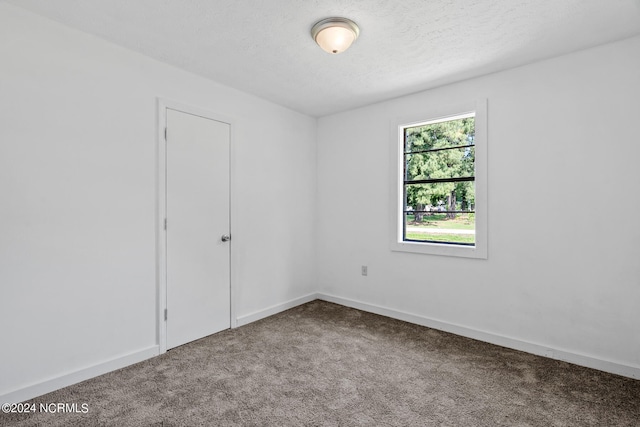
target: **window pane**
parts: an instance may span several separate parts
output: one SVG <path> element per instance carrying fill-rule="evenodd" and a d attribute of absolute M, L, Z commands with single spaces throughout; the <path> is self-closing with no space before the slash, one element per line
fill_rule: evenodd
<path fill-rule="evenodd" d="M 404 240 L 428 241 L 432 242 L 475 245 L 475 186 L 474 182 L 457 182 L 455 183 L 420 184 L 405 184 Z"/>
<path fill-rule="evenodd" d="M 466 118 L 421 126 L 411 127 L 405 129 L 405 152 L 419 151 L 463 145 L 473 145 L 475 137 L 475 117 Z"/>
<path fill-rule="evenodd" d="M 474 177 L 475 146 L 469 146 L 467 147 L 415 154 L 405 154 L 405 166 L 406 180 L 431 179 L 442 178 L 465 177 Z"/>

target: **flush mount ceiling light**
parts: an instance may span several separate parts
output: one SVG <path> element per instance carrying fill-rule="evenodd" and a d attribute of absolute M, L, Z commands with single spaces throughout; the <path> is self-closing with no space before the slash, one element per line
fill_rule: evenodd
<path fill-rule="evenodd" d="M 337 54 L 347 50 L 350 46 L 357 38 L 359 34 L 359 28 L 356 23 L 349 19 L 338 17 L 332 17 L 321 20 L 312 26 L 311 33 L 312 37 L 322 49 L 331 54 Z"/>

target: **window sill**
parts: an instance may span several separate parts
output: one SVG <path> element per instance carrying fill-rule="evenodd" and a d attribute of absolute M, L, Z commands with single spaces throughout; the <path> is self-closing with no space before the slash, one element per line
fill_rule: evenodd
<path fill-rule="evenodd" d="M 402 241 L 404 242 L 391 242 L 391 251 L 425 254 L 470 258 L 483 259 L 487 259 L 487 250 L 479 245 L 471 246 L 453 245 L 436 243 L 410 242 Z"/>

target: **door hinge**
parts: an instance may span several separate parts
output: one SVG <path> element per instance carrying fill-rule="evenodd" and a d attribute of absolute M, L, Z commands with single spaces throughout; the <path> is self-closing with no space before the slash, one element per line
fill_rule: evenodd
<path fill-rule="evenodd" d="M 167 230 L 167 220 L 165 217 L 164 222 L 164 230 Z"/>
<path fill-rule="evenodd" d="M 167 127 L 165 127 L 164 132 L 164 136 L 166 142 L 167 139 Z"/>
<path fill-rule="evenodd" d="M 164 320 L 166 321 L 168 316 L 167 313 L 168 313 L 166 308 L 165 310 L 164 308 Z"/>

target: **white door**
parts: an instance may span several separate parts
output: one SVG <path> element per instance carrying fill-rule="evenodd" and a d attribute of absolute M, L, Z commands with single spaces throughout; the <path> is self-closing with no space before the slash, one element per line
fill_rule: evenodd
<path fill-rule="evenodd" d="M 225 329 L 230 328 L 230 241 L 223 241 L 222 236 L 229 234 L 230 224 L 229 197 L 229 176 L 230 124 L 174 110 L 166 109 L 166 210 L 167 220 L 166 243 L 167 313 L 166 334 L 167 350 Z"/>

